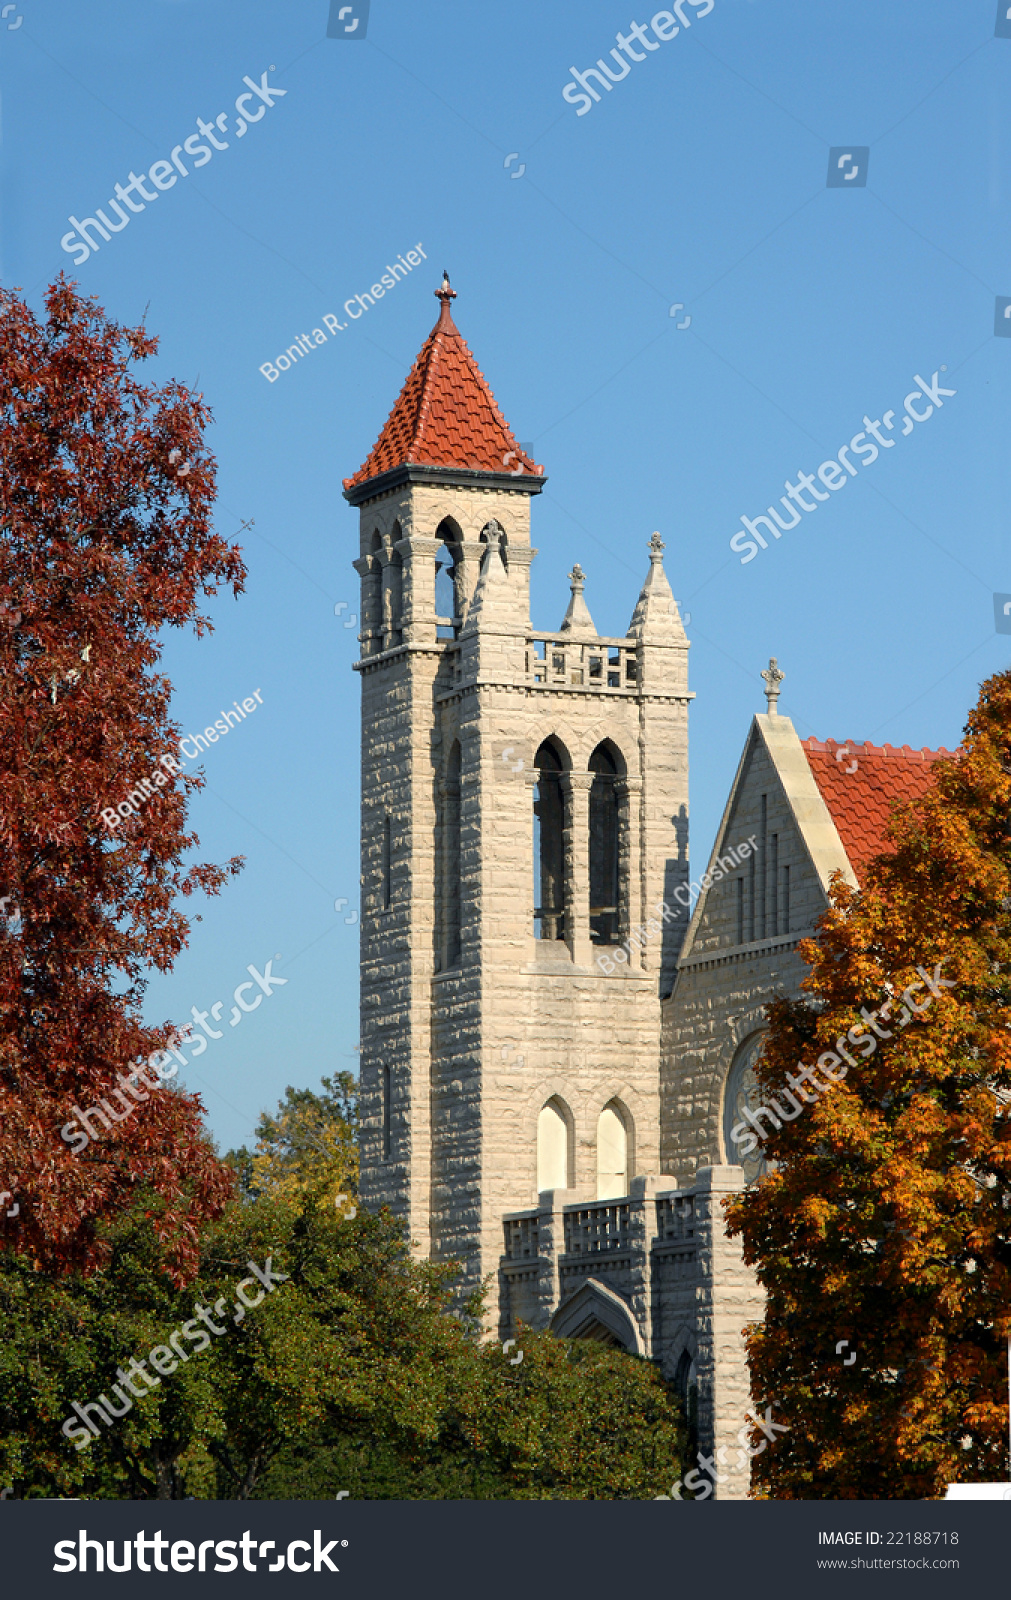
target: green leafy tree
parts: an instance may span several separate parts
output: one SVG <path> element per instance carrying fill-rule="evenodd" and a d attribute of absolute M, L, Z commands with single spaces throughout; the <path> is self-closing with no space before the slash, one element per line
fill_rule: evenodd
<path fill-rule="evenodd" d="M 238 1176 L 241 1191 L 248 1200 L 264 1196 L 295 1200 L 305 1193 L 334 1202 L 358 1193 L 357 1083 L 349 1072 L 341 1072 L 334 1078 L 322 1078 L 323 1094 L 288 1086 L 275 1116 L 263 1111 L 256 1128 L 256 1148 L 251 1152 L 244 1145 L 225 1157 Z"/>
<path fill-rule="evenodd" d="M 201 1241 L 200 1274 L 185 1290 L 172 1283 L 151 1215 L 140 1209 L 114 1226 L 106 1269 L 86 1276 L 42 1275 L 22 1257 L 5 1258 L 0 1293 L 6 1337 L 0 1349 L 1 1476 L 26 1494 L 80 1494 L 105 1498 L 247 1497 L 271 1457 L 292 1440 L 315 1433 L 327 1417 L 355 1418 L 359 1427 L 370 1426 L 376 1414 L 405 1421 L 403 1410 L 423 1416 L 427 1402 L 421 1392 L 402 1382 L 396 1394 L 376 1395 L 407 1351 L 455 1346 L 464 1335 L 459 1323 L 442 1315 L 436 1274 L 410 1260 L 399 1229 L 383 1218 L 359 1217 L 348 1223 L 325 1201 L 298 1209 L 285 1200 L 263 1199 L 252 1205 L 233 1205 Z M 140 1395 L 110 1427 L 100 1424 L 90 1444 L 74 1404 L 109 1398 L 118 1412 L 128 1395 L 121 1373 L 158 1346 L 190 1354 L 152 1388 L 133 1370 Z M 274 1288 L 247 1311 L 237 1290 L 244 1281 L 246 1299 L 260 1293 L 250 1262 L 264 1270 L 269 1259 Z M 171 1335 L 189 1324 L 200 1338 L 203 1307 L 217 1331 L 197 1348 L 186 1333 L 172 1347 Z"/>
<path fill-rule="evenodd" d="M 21 1258 L 8 1258 L 0 1286 L 6 1340 L 0 1350 L 0 1412 L 5 1416 L 0 1475 L 22 1495 L 79 1495 L 101 1498 L 294 1498 L 339 1492 L 382 1498 L 649 1498 L 666 1490 L 682 1471 L 683 1431 L 679 1406 L 651 1364 L 617 1351 L 524 1333 L 521 1363 L 481 1340 L 476 1304 L 463 1317 L 451 1314 L 455 1269 L 412 1259 L 401 1227 L 386 1215 L 346 1218 L 324 1197 L 297 1205 L 267 1197 L 231 1208 L 202 1238 L 200 1276 L 182 1291 L 167 1276 L 151 1219 L 140 1212 L 117 1225 L 107 1268 L 89 1276 L 43 1276 Z M 193 1320 L 202 1305 L 222 1331 L 78 1451 L 81 1423 L 72 1403 L 113 1398 L 117 1375 Z M 238 1319 L 237 1284 L 270 1259 L 270 1273 L 285 1277 Z"/>
<path fill-rule="evenodd" d="M 799 947 L 810 968 L 802 1001 L 781 1000 L 769 1007 L 770 1031 L 757 1073 L 768 1104 L 800 1062 L 821 1070 L 830 1082 L 812 1078 L 801 1111 L 767 1138 L 775 1169 L 729 1206 L 729 1218 L 769 1295 L 765 1321 L 748 1336 L 753 1392 L 791 1429 L 753 1463 L 759 1491 L 777 1498 L 927 1498 L 943 1496 L 948 1482 L 1008 1479 L 1008 1338 L 1011 1333 L 1011 735 L 1011 672 L 987 680 L 969 720 L 962 752 L 934 766 L 935 784 L 922 800 L 897 814 L 890 827 L 890 849 L 869 865 L 858 893 L 837 879 L 817 936 Z M 843 1338 L 858 1359 L 847 1367 L 835 1351 Z"/>
<path fill-rule="evenodd" d="M 667 1493 L 686 1469 L 686 1439 L 680 1405 L 654 1367 L 644 1360 L 588 1342 L 557 1340 L 553 1335 L 522 1330 L 518 1345 L 524 1359 L 515 1365 L 516 1349 L 506 1355 L 497 1343 L 465 1346 L 435 1370 L 427 1357 L 405 1368 L 405 1376 L 422 1384 L 431 1403 L 425 1412 L 378 1413 L 368 1430 L 349 1417 L 322 1433 L 326 1443 L 294 1443 L 278 1456 L 257 1493 L 262 1498 L 328 1498 L 343 1490 L 358 1499 L 651 1499 Z"/>
<path fill-rule="evenodd" d="M 0 1309 L 7 1336 L 0 1348 L 0 1475 L 23 1495 L 79 1495 L 103 1498 L 327 1498 L 343 1489 L 368 1498 L 652 1498 L 681 1476 L 685 1441 L 680 1405 L 651 1364 L 620 1351 L 524 1332 L 513 1356 L 483 1338 L 479 1298 L 457 1305 L 457 1267 L 414 1259 L 402 1228 L 389 1214 L 361 1214 L 345 1203 L 355 1189 L 355 1082 L 343 1073 L 317 1093 L 289 1088 L 275 1116 L 261 1116 L 256 1149 L 230 1153 L 243 1195 L 200 1234 L 197 1276 L 180 1288 L 162 1242 L 157 1194 L 138 1196 L 133 1209 L 106 1226 L 104 1270 L 58 1276 L 21 1256 L 0 1257 Z M 122 1411 L 131 1393 L 125 1372 L 141 1390 L 120 1416 L 90 1439 L 74 1401 Z M 130 1365 L 158 1347 L 173 1368 L 151 1385 Z M 250 1263 L 267 1270 L 274 1288 L 246 1310 L 238 1288 L 259 1293 Z"/>

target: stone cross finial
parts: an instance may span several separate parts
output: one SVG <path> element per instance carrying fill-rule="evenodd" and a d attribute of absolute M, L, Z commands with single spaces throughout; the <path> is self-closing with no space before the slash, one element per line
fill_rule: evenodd
<path fill-rule="evenodd" d="M 654 532 L 649 542 L 651 561 L 655 563 L 662 562 L 662 554 L 665 548 L 665 545 L 659 532 Z"/>
<path fill-rule="evenodd" d="M 496 519 L 492 518 L 485 525 L 481 532 L 481 538 L 486 544 L 490 552 L 497 549 L 501 555 L 501 545 L 504 539 L 504 530 Z"/>
<path fill-rule="evenodd" d="M 780 692 L 780 685 L 785 675 L 778 667 L 777 660 L 774 656 L 770 660 L 768 668 L 763 671 L 761 675 L 766 684 L 765 693 L 767 700 L 767 715 L 774 716 L 778 714 L 777 703 Z"/>
<path fill-rule="evenodd" d="M 585 575 L 579 563 L 575 563 L 572 570 L 568 575 L 571 586 L 573 592 L 581 592 L 585 585 Z"/>

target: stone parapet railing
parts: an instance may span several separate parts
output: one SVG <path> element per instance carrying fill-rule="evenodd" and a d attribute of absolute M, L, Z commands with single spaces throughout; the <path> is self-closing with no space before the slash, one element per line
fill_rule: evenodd
<path fill-rule="evenodd" d="M 737 1434 L 746 1424 L 750 1390 L 744 1342 L 745 1325 L 761 1319 L 764 1300 L 752 1272 L 743 1263 L 739 1241 L 727 1238 L 722 1201 L 742 1188 L 745 1176 L 739 1167 L 701 1168 L 690 1185 L 665 1177 L 633 1178 L 628 1197 L 591 1201 L 569 1190 L 543 1193 L 539 1207 L 504 1217 L 505 1248 L 500 1265 L 501 1338 L 515 1337 L 518 1327 L 551 1328 L 562 1336 L 603 1339 L 655 1360 L 668 1378 L 697 1383 L 699 1447 L 706 1457 L 725 1447 L 735 1460 L 739 1453 Z M 717 1498 L 746 1496 L 747 1477 L 725 1476 L 716 1486 Z"/>
<path fill-rule="evenodd" d="M 627 1249 L 629 1244 L 630 1201 L 625 1200 L 607 1200 L 584 1206 L 566 1206 L 563 1213 L 565 1251 L 566 1255 L 599 1253 Z"/>
<path fill-rule="evenodd" d="M 572 687 L 601 691 L 636 691 L 638 686 L 637 643 L 628 639 L 597 638 L 590 640 L 575 640 L 567 633 L 532 633 L 527 635 L 527 681 L 530 686 L 554 689 Z"/>

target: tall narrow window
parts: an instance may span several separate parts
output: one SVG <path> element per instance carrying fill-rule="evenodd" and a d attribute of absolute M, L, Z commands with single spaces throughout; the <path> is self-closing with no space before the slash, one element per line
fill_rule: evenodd
<path fill-rule="evenodd" d="M 770 875 L 771 897 L 771 932 L 774 937 L 779 934 L 779 901 L 778 897 L 779 875 L 779 839 L 777 833 L 772 833 L 770 840 Z"/>
<path fill-rule="evenodd" d="M 535 757 L 538 780 L 535 792 L 534 807 L 535 936 L 549 940 L 562 940 L 565 935 L 564 850 L 565 803 L 561 785 L 562 765 L 559 753 L 552 741 L 545 741 L 539 748 Z"/>
<path fill-rule="evenodd" d="M 448 760 L 444 790 L 444 870 L 443 893 L 446 964 L 450 969 L 459 965 L 461 956 L 461 754 L 459 742 L 454 740 Z"/>
<path fill-rule="evenodd" d="M 753 853 L 749 857 L 748 911 L 748 927 L 749 941 L 754 942 L 756 937 L 755 926 L 756 900 L 756 859 Z"/>
<path fill-rule="evenodd" d="M 386 648 L 392 648 L 402 643 L 403 611 L 403 575 L 402 558 L 400 552 L 394 549 L 386 569 L 386 622 L 387 630 Z M 394 538 L 400 539 L 399 524 L 394 531 Z"/>
<path fill-rule="evenodd" d="M 760 856 L 758 872 L 759 899 L 758 918 L 758 937 L 764 940 L 768 935 L 767 918 L 767 889 L 768 867 L 767 836 L 767 795 L 762 794 L 761 799 L 761 813 Z"/>
<path fill-rule="evenodd" d="M 736 881 L 737 899 L 737 942 L 739 946 L 744 943 L 744 879 L 742 875 Z"/>
<path fill-rule="evenodd" d="M 616 790 L 617 766 L 608 749 L 603 744 L 593 751 L 589 763 L 589 770 L 593 775 L 589 798 L 589 857 L 590 935 L 592 943 L 609 945 L 619 943 L 619 814 Z"/>
<path fill-rule="evenodd" d="M 380 1089 L 382 1101 L 381 1112 L 382 1142 L 382 1157 L 385 1161 L 390 1159 L 391 1149 L 391 1071 L 389 1065 L 384 1064 L 381 1068 L 381 1080 Z"/>
<path fill-rule="evenodd" d="M 387 813 L 384 819 L 381 846 L 381 902 L 383 910 L 388 910 L 391 904 L 392 890 L 392 879 L 391 866 L 392 862 L 391 847 L 391 816 Z"/>
<path fill-rule="evenodd" d="M 367 567 L 362 578 L 362 638 L 366 655 L 382 649 L 383 607 L 382 594 L 383 570 L 379 555 L 382 549 L 382 539 L 378 530 L 374 530 L 371 536 L 367 559 Z"/>
<path fill-rule="evenodd" d="M 568 1187 L 568 1126 L 562 1110 L 557 1101 L 551 1100 L 541 1110 L 538 1117 L 537 1140 L 537 1192 Z"/>
<path fill-rule="evenodd" d="M 451 640 L 456 637 L 462 609 L 459 592 L 459 556 L 458 531 L 452 523 L 446 520 L 439 527 L 436 537 L 443 536 L 443 542 L 436 554 L 435 563 L 435 605 L 437 638 Z"/>
<path fill-rule="evenodd" d="M 628 1192 L 628 1137 L 625 1122 L 618 1109 L 613 1105 L 607 1105 L 599 1116 L 597 1129 L 597 1200 L 603 1200 L 625 1196 Z"/>
<path fill-rule="evenodd" d="M 787 863 L 783 869 L 783 933 L 787 935 L 790 931 L 790 867 Z"/>

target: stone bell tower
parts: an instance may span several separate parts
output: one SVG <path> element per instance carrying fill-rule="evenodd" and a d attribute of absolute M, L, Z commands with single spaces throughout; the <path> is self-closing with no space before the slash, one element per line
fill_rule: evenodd
<path fill-rule="evenodd" d="M 454 292 L 444 277 L 438 318 L 367 461 L 344 485 L 346 499 L 360 510 L 362 741 L 361 1073 L 363 1202 L 400 1214 L 421 1253 L 462 1261 L 468 1288 L 498 1268 L 505 1212 L 533 1204 L 544 1189 L 566 1189 L 571 1200 L 626 1193 L 634 1176 L 658 1171 L 660 1012 L 686 923 L 653 915 L 687 879 L 687 641 L 664 571 L 660 536 L 651 541 L 649 571 L 625 637 L 598 637 L 586 603 L 582 570 L 573 568 L 569 607 L 556 633 L 534 633 L 529 620 L 530 506 L 546 479 L 517 443 L 451 314 Z"/>

